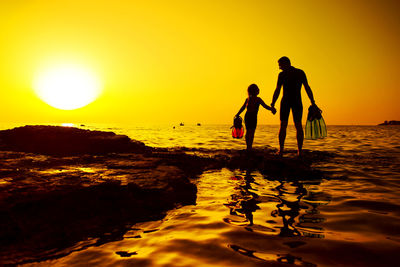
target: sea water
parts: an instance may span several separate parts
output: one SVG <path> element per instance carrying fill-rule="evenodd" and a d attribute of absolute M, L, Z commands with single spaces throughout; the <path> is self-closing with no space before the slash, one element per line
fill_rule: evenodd
<path fill-rule="evenodd" d="M 400 126 L 328 126 L 328 137 L 321 140 L 305 140 L 304 149 L 329 153 L 331 157 L 312 166 L 324 171 L 329 178 L 318 180 L 277 180 L 259 173 L 225 169 L 205 172 L 194 180 L 198 189 L 196 205 L 185 206 L 170 211 L 164 219 L 135 225 L 125 234 L 124 239 L 95 246 L 76 245 L 77 249 L 65 257 L 31 264 L 41 266 L 259 266 L 286 266 L 290 265 L 307 266 L 396 266 L 400 249 Z M 150 146 L 161 147 L 188 147 L 214 149 L 245 149 L 245 141 L 232 139 L 229 125 L 141 125 L 106 125 L 94 124 L 80 127 L 95 130 L 105 130 L 127 135 Z M 254 148 L 278 148 L 278 126 L 259 125 L 256 131 Z M 289 125 L 286 146 L 289 151 L 296 149 L 295 129 Z M 125 257 L 116 252 L 126 252 Z"/>

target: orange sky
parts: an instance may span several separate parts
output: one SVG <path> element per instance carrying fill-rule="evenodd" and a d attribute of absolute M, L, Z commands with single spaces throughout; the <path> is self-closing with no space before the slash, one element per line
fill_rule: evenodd
<path fill-rule="evenodd" d="M 292 61 L 293 65 L 305 71 L 317 103 L 321 107 L 327 124 L 376 124 L 386 120 L 400 120 L 398 78 L 400 73 L 397 65 L 400 58 L 400 22 L 397 1 L 349 1 L 345 0 L 327 1 L 270 1 L 264 0 L 254 1 L 163 1 L 41 0 L 1 0 L 0 5 L 0 76 L 1 122 L 42 123 L 48 122 L 107 123 L 174 123 L 182 121 L 188 123 L 229 123 L 245 100 L 247 86 L 253 82 L 259 85 L 261 99 L 270 104 L 279 71 L 276 59 L 286 54 Z M 70 111 L 55 109 L 38 98 L 33 89 L 33 81 L 40 70 L 65 63 L 77 64 L 97 74 L 103 85 L 102 93 L 97 100 L 85 107 Z M 262 109 L 259 114 L 259 124 L 279 124 L 279 116 L 274 116 Z M 303 89 L 303 105 L 308 108 L 309 101 Z"/>

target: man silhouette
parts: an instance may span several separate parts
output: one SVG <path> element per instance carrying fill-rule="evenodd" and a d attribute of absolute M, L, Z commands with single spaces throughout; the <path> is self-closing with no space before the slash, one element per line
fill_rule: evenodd
<path fill-rule="evenodd" d="M 301 87 L 303 85 L 312 104 L 315 105 L 313 94 L 309 85 L 305 74 L 303 70 L 293 67 L 288 57 L 281 57 L 278 61 L 279 67 L 282 71 L 279 73 L 277 85 L 272 100 L 271 107 L 274 107 L 275 103 L 280 95 L 280 91 L 283 85 L 283 95 L 281 100 L 280 115 L 280 122 L 281 120 L 279 135 L 279 141 L 280 149 L 278 153 L 281 157 L 283 155 L 285 138 L 286 138 L 286 132 L 290 110 L 292 110 L 294 124 L 295 124 L 297 135 L 298 155 L 301 156 L 304 137 L 304 134 L 302 126 L 302 117 L 303 109 L 301 95 Z"/>

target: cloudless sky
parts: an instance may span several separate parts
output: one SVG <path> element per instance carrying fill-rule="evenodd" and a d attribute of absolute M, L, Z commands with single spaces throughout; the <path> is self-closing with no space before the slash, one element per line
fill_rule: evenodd
<path fill-rule="evenodd" d="M 141 123 L 145 122 L 164 123 L 230 123 L 247 96 L 247 86 L 255 82 L 260 88 L 260 97 L 270 104 L 279 72 L 277 61 L 281 56 L 288 56 L 294 66 L 303 69 L 306 73 L 317 103 L 321 107 L 327 124 L 376 124 L 386 120 L 400 120 L 399 89 L 400 21 L 398 1 L 378 0 L 328 0 L 244 1 L 226 0 L 183 1 L 73 0 L 1 0 L 0 5 L 0 122 L 62 122 Z M 41 70 L 65 63 L 79 64 L 97 74 L 103 85 L 102 93 L 97 100 L 85 107 L 73 111 L 58 110 L 41 101 L 33 90 L 33 81 Z M 279 124 L 279 115 L 273 116 L 269 111 L 259 110 L 259 124 Z M 303 89 L 304 118 L 310 101 Z"/>

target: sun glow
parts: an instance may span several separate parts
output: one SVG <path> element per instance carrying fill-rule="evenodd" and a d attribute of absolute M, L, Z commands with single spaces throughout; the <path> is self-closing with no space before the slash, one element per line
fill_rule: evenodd
<path fill-rule="evenodd" d="M 99 81 L 95 75 L 86 69 L 79 66 L 61 66 L 59 67 L 52 68 L 41 73 L 37 76 L 34 82 L 34 89 L 37 95 L 46 103 L 53 107 L 64 110 L 71 110 L 83 107 L 94 101 L 99 96 L 101 87 Z"/>

